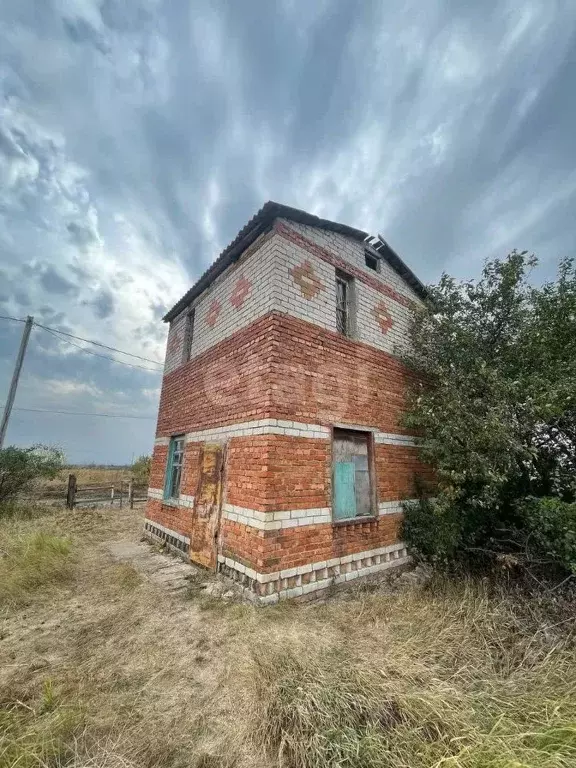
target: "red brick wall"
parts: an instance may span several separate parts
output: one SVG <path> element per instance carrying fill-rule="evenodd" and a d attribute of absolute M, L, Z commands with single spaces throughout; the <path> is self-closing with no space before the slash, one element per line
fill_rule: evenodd
<path fill-rule="evenodd" d="M 192 509 L 169 505 L 154 499 L 148 499 L 146 513 L 147 518 L 183 535 L 189 537 L 190 533 L 191 523 Z"/>
<path fill-rule="evenodd" d="M 328 441 L 277 435 L 262 435 L 249 438 L 233 438 L 228 444 L 227 480 L 226 501 L 231 504 L 261 511 L 274 511 L 295 509 L 318 508 L 329 506 L 330 486 L 330 447 Z"/>
<path fill-rule="evenodd" d="M 415 482 L 415 477 L 420 476 L 424 482 L 432 482 L 432 474 L 430 469 L 419 460 L 417 448 L 392 445 L 380 444 L 375 446 L 375 463 L 379 501 L 390 501 L 408 498 L 414 498 L 416 493 Z"/>
<path fill-rule="evenodd" d="M 401 515 L 386 515 L 372 522 L 345 524 L 325 524 L 284 529 L 264 532 L 226 519 L 222 520 L 221 533 L 223 554 L 260 572 L 267 573 L 326 560 L 389 545 L 398 541 L 398 534 Z"/>
<path fill-rule="evenodd" d="M 269 436 L 256 436 L 249 438 L 234 438 L 229 441 L 227 452 L 225 501 L 234 505 L 265 512 L 267 499 L 267 453 Z"/>
<path fill-rule="evenodd" d="M 287 315 L 270 313 L 176 370 L 164 377 L 160 404 L 157 437 L 261 418 L 281 418 L 328 425 L 339 422 L 376 426 L 384 432 L 406 433 L 400 422 L 404 404 L 404 390 L 410 375 L 399 360 L 386 353 Z"/>
<path fill-rule="evenodd" d="M 264 537 L 264 531 L 223 518 L 221 522 L 220 533 L 220 550 L 222 554 L 255 570 L 260 570 L 264 561 L 267 544 Z"/>
<path fill-rule="evenodd" d="M 153 450 L 149 486 L 156 489 L 164 489 L 164 484 L 165 471 L 167 460 L 168 450 L 168 446 L 160 445 L 156 445 Z"/>
<path fill-rule="evenodd" d="M 331 467 L 331 453 L 329 441 L 322 440 L 275 435 L 269 437 L 267 461 L 268 485 L 267 503 L 266 507 L 267 511 L 330 507 Z"/>
<path fill-rule="evenodd" d="M 274 344 L 269 332 L 274 323 L 273 316 L 267 315 L 257 320 L 249 326 L 226 339 L 164 377 L 160 401 L 157 436 L 166 436 L 182 432 L 188 432 L 236 422 L 264 418 L 270 414 L 269 373 L 269 360 Z"/>
<path fill-rule="evenodd" d="M 378 427 L 381 431 L 393 433 L 408 433 L 401 423 L 401 416 L 405 406 L 404 393 L 410 374 L 399 360 L 379 350 L 287 315 L 275 315 L 272 336 L 275 342 L 271 359 L 271 376 L 274 417 L 330 425 L 340 422 Z"/>
<path fill-rule="evenodd" d="M 404 389 L 410 376 L 399 360 L 383 352 L 292 317 L 270 313 L 164 378 L 157 435 L 164 436 L 264 418 L 274 418 L 326 425 L 341 423 L 372 426 L 389 433 L 407 433 L 400 423 L 404 404 Z M 277 435 L 264 435 L 247 438 L 232 438 L 228 445 L 225 502 L 238 506 L 263 511 L 328 507 L 331 503 L 331 442 Z M 221 523 L 221 544 L 223 553 L 260 571 L 270 572 L 384 546 L 396 542 L 401 515 L 386 515 L 373 522 L 303 526 L 266 532 L 225 519 Z M 414 496 L 413 473 L 426 471 L 419 462 L 416 449 L 399 446 L 376 445 L 375 456 L 379 502 Z M 192 511 L 151 500 L 147 516 L 170 528 L 189 536 Z M 199 444 L 188 444 L 186 448 L 182 493 L 195 495 L 198 478 Z M 159 445 L 154 452 L 151 487 L 163 488 L 167 448 Z"/>

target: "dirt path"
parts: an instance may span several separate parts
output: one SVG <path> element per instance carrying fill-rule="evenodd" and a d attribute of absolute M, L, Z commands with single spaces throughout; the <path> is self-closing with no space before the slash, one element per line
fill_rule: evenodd
<path fill-rule="evenodd" d="M 120 562 L 129 564 L 154 584 L 172 593 L 184 595 L 189 586 L 191 580 L 202 578 L 202 574 L 198 568 L 175 557 L 155 551 L 148 542 L 136 542 L 131 539 L 108 541 L 108 548 L 113 558 Z"/>

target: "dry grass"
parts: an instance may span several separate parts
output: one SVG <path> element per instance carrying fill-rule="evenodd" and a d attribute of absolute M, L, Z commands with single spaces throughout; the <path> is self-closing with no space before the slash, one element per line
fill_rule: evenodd
<path fill-rule="evenodd" d="M 61 491 L 64 493 L 67 487 L 69 474 L 76 475 L 78 487 L 103 485 L 108 486 L 116 485 L 118 488 L 121 482 L 127 483 L 133 474 L 130 467 L 111 468 L 107 467 L 88 467 L 71 467 L 63 469 L 54 479 L 43 481 L 41 490 L 48 492 Z"/>
<path fill-rule="evenodd" d="M 12 607 L 27 601 L 32 594 L 38 590 L 53 588 L 71 577 L 70 544 L 69 539 L 40 531 L 28 531 L 20 532 L 14 531 L 9 535 L 2 536 L 0 530 L 0 607 L 5 606 Z"/>
<path fill-rule="evenodd" d="M 437 584 L 430 590 L 388 594 L 357 592 L 352 599 L 305 606 L 286 605 L 267 609 L 202 600 L 192 591 L 188 600 L 172 598 L 141 577 L 131 564 L 113 562 L 106 545 L 118 528 L 123 538 L 137 537 L 141 521 L 126 509 L 52 514 L 35 520 L 1 522 L 4 547 L 26 554 L 35 551 L 21 542 L 66 540 L 66 575 L 48 588 L 44 582 L 18 581 L 20 598 L 0 606 L 0 768 L 30 768 L 38 766 L 91 768 L 353 768 L 446 766 L 450 768 L 563 768 L 576 765 L 576 670 L 572 622 L 568 615 L 533 602 L 491 593 L 486 586 Z"/>

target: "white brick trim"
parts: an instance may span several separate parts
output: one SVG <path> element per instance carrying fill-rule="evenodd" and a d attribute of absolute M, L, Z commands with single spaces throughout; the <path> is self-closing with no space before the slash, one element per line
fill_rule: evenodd
<path fill-rule="evenodd" d="M 145 530 L 149 526 L 157 529 L 163 533 L 167 536 L 172 537 L 178 540 L 187 546 L 191 543 L 189 538 L 170 529 L 151 519 L 145 518 L 144 523 Z"/>
<path fill-rule="evenodd" d="M 379 514 L 381 516 L 386 515 L 403 513 L 403 504 L 405 503 L 417 501 L 417 499 L 408 499 L 404 500 L 398 500 L 381 502 L 378 504 Z"/>
<path fill-rule="evenodd" d="M 260 530 L 274 530 L 311 525 L 333 523 L 331 507 L 288 510 L 270 511 L 266 512 L 254 510 L 225 503 L 222 510 L 222 517 Z M 383 501 L 378 504 L 378 516 L 402 513 L 404 500 Z M 414 501 L 413 498 L 405 501 Z"/>
<path fill-rule="evenodd" d="M 221 440 L 233 437 L 245 437 L 270 434 L 312 438 L 327 440 L 330 435 L 330 429 L 324 426 L 277 419 L 263 419 L 253 421 L 234 424 L 209 429 L 186 433 L 186 442 L 198 442 L 210 440 Z"/>
<path fill-rule="evenodd" d="M 232 437 L 248 437 L 258 435 L 281 435 L 326 440 L 330 438 L 331 432 L 331 427 L 317 424 L 311 424 L 286 420 L 270 419 L 263 419 L 221 426 L 213 428 L 188 432 L 184 435 L 186 442 L 202 442 L 212 440 L 216 441 L 225 440 Z M 354 424 L 336 423 L 333 427 L 358 431 L 372 432 L 376 443 L 414 447 L 418 445 L 418 439 L 412 436 L 378 431 L 376 427 Z M 155 440 L 155 446 L 168 446 L 170 441 L 170 437 L 160 437 Z"/>
<path fill-rule="evenodd" d="M 296 597 L 327 588 L 332 585 L 348 582 L 360 577 L 369 575 L 406 564 L 410 562 L 404 543 L 400 542 L 395 544 L 354 554 L 267 574 L 262 574 L 227 557 L 218 554 L 219 563 L 263 585 L 269 585 L 265 588 L 268 593 L 254 598 L 261 604 L 275 603 L 282 599 Z M 288 587 L 288 579 L 295 579 L 295 585 Z M 309 574 L 307 581 L 301 579 L 305 574 Z"/>
<path fill-rule="evenodd" d="M 222 516 L 227 519 L 262 530 L 275 530 L 300 526 L 327 523 L 331 523 L 331 508 L 317 508 L 293 510 L 284 510 L 273 512 L 263 512 L 245 508 L 226 503 L 223 507 Z"/>
<path fill-rule="evenodd" d="M 182 494 L 177 498 L 165 499 L 163 489 L 148 487 L 148 498 L 161 501 L 163 503 L 170 506 L 176 506 L 186 508 L 192 508 L 194 504 L 194 496 L 190 495 Z"/>

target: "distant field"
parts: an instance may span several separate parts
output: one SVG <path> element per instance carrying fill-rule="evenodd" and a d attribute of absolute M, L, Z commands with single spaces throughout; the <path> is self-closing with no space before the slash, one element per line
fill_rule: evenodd
<path fill-rule="evenodd" d="M 45 481 L 36 489 L 39 494 L 52 497 L 60 493 L 64 496 L 67 488 L 69 474 L 75 474 L 79 490 L 88 486 L 114 486 L 118 489 L 122 481 L 126 485 L 132 476 L 131 467 L 115 467 L 71 466 L 62 470 L 57 477 L 52 480 Z"/>

